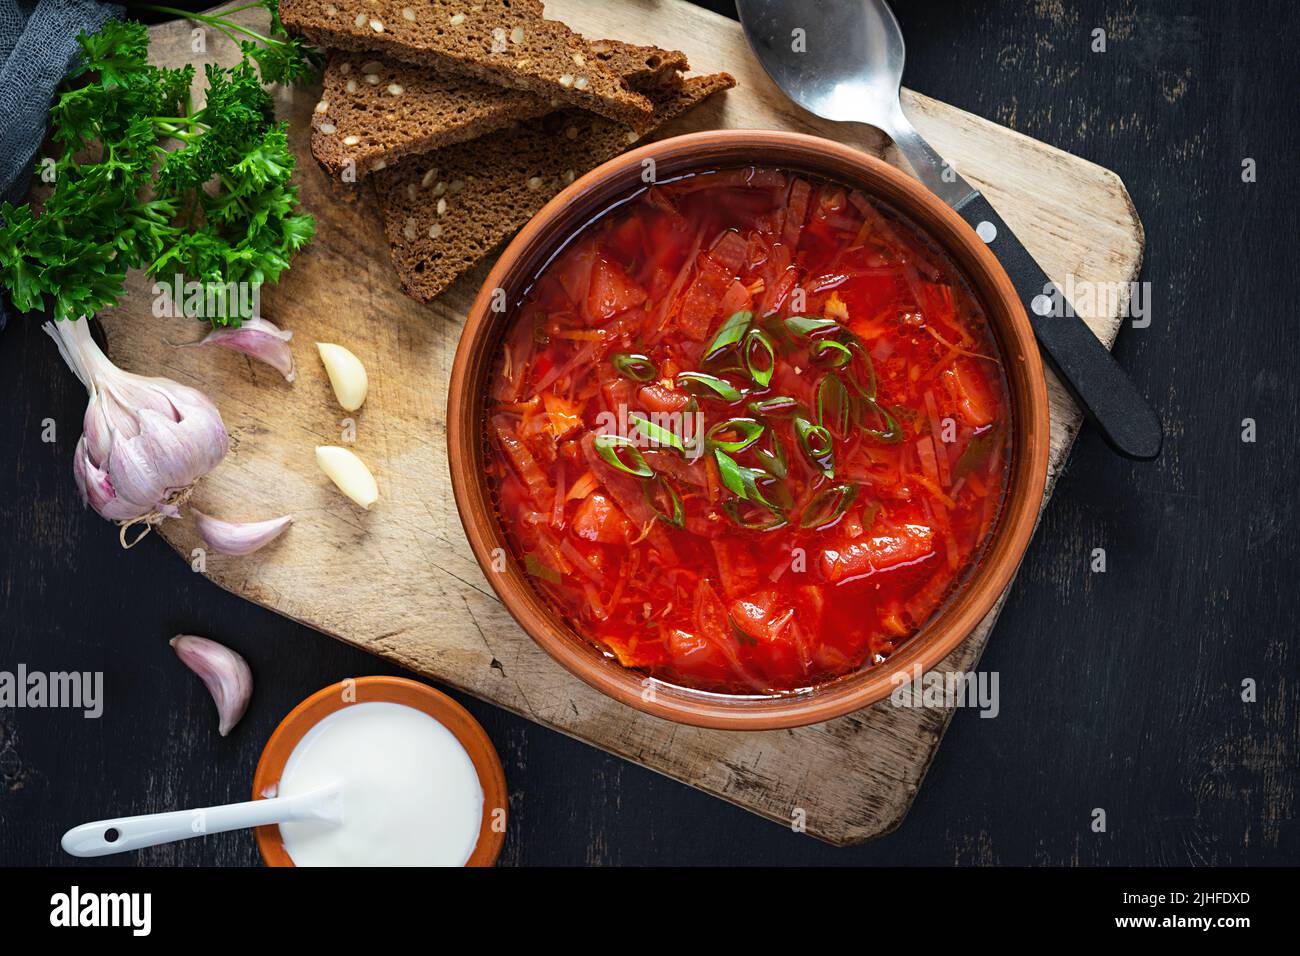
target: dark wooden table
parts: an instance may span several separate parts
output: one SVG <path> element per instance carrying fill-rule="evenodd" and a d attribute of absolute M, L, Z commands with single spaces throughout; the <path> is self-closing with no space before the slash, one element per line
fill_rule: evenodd
<path fill-rule="evenodd" d="M 1300 692 L 1296 638 L 1300 339 L 1296 307 L 1296 70 L 1292 42 L 1300 22 L 1288 3 L 966 2 L 897 3 L 908 42 L 908 86 L 1110 167 L 1123 177 L 1146 227 L 1152 324 L 1121 333 L 1116 354 L 1160 411 L 1168 431 L 1164 455 L 1153 465 L 1118 461 L 1086 427 L 1034 542 L 981 666 L 1000 672 L 1001 714 L 994 720 L 959 711 L 911 813 L 896 833 L 861 847 L 839 851 L 477 701 L 465 699 L 502 753 L 512 796 L 505 864 L 1206 864 L 1298 862 L 1296 791 Z M 401 671 L 215 589 L 155 538 L 123 554 L 115 530 L 79 505 L 69 469 L 86 397 L 34 321 L 13 321 L 0 338 L 0 670 L 103 670 L 106 708 L 98 721 L 57 710 L 0 710 L 0 864 L 67 864 L 57 842 L 63 829 L 94 817 L 245 800 L 258 750 L 279 719 L 305 695 L 344 676 Z M 176 661 L 166 642 L 177 631 L 207 635 L 230 643 L 250 659 L 258 684 L 250 712 L 228 739 L 218 738 L 212 705 L 198 681 Z M 256 864 L 252 838 L 234 833 L 146 851 L 122 861 L 144 864 Z M 1106 549 L 1106 573 L 1089 572 L 1090 552 Z M 1107 833 L 1090 830 L 1093 808 L 1106 809 Z M 57 421 L 58 443 L 40 440 L 46 418 Z M 1257 441 L 1241 441 L 1245 418 L 1256 420 Z M 1257 702 L 1242 702 L 1242 681 L 1257 685 Z M 1246 158 L 1256 162 L 1257 182 L 1241 181 Z M 1090 50 L 1097 28 L 1106 33 L 1105 53 Z"/>

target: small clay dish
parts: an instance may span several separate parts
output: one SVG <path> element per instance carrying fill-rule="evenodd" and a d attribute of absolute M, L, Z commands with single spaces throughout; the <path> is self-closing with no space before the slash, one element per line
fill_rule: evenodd
<path fill-rule="evenodd" d="M 264 799 L 277 785 L 292 751 L 309 731 L 324 718 L 355 703 L 382 702 L 406 705 L 429 715 L 453 733 L 473 761 L 484 795 L 483 814 L 477 844 L 466 865 L 473 867 L 493 867 L 503 845 L 508 801 L 505 778 L 498 754 L 485 731 L 467 710 L 444 694 L 418 681 L 389 676 L 370 676 L 343 681 L 320 690 L 295 707 L 272 733 L 257 764 L 253 784 L 253 799 Z M 265 864 L 274 867 L 291 867 L 295 865 L 283 845 L 278 825 L 255 827 L 255 839 Z"/>
<path fill-rule="evenodd" d="M 886 698 L 897 685 L 896 676 L 934 668 L 964 640 L 990 611 L 1013 576 L 1029 542 L 1042 502 L 1049 451 L 1048 402 L 1040 353 L 1017 292 L 996 258 L 962 218 L 912 177 L 858 150 L 821 138 L 767 129 L 699 132 L 647 144 L 596 168 L 559 193 L 527 224 L 499 258 L 470 309 L 453 366 L 448 403 L 448 445 L 451 477 L 458 509 L 470 543 L 488 581 L 524 630 L 561 665 L 602 693 L 647 713 L 687 724 L 735 730 L 765 730 L 811 724 L 840 716 Z M 529 582 L 518 560 L 499 570 L 498 555 L 512 553 L 496 513 L 486 474 L 485 404 L 509 318 L 493 307 L 501 301 L 516 303 L 544 266 L 584 225 L 644 187 L 641 176 L 651 160 L 658 181 L 667 181 L 696 172 L 744 166 L 772 167 L 841 183 L 876 197 L 910 220 L 948 253 L 982 304 L 999 346 L 1010 397 L 1012 454 L 1000 519 L 977 565 L 924 628 L 884 662 L 795 693 L 748 696 L 711 693 L 659 682 L 648 695 L 645 674 L 625 668 L 574 632 Z"/>

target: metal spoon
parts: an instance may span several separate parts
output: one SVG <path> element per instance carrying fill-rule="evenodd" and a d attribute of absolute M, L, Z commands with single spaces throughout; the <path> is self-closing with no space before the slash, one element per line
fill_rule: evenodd
<path fill-rule="evenodd" d="M 904 115 L 898 98 L 906 53 L 900 27 L 884 0 L 736 0 L 740 18 L 751 47 L 771 78 L 795 103 L 827 120 L 870 124 L 891 137 L 919 179 L 966 220 L 996 255 L 1019 293 L 1040 346 L 1064 383 L 1113 449 L 1126 457 L 1148 460 L 1157 457 L 1162 443 L 1161 421 L 1120 367 L 1072 309 L 1060 316 L 1049 315 L 1056 301 L 1064 301 L 1063 293 L 1051 282 L 988 201 L 925 142 Z"/>

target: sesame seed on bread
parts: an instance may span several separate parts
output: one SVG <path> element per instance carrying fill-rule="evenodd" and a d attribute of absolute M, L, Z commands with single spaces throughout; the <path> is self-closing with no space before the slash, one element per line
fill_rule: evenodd
<path fill-rule="evenodd" d="M 445 74 L 471 77 L 509 88 L 527 90 L 565 105 L 587 109 L 642 130 L 652 122 L 651 101 L 631 88 L 607 63 L 591 57 L 587 41 L 561 22 L 545 19 L 538 0 L 280 0 L 280 14 L 286 29 L 324 47 L 349 51 L 377 51 L 404 62 L 433 67 Z"/>
<path fill-rule="evenodd" d="M 515 128 L 444 148 L 373 175 L 393 261 L 404 291 L 418 301 L 427 302 L 524 225 L 555 194 L 581 174 L 618 155 L 639 139 L 638 131 L 584 111 L 567 110 L 523 122 Z M 732 76 L 723 73 L 686 79 L 679 86 L 662 88 L 648 93 L 654 103 L 654 127 L 663 125 L 716 92 L 735 86 Z"/>
<path fill-rule="evenodd" d="M 426 67 L 420 67 L 372 54 L 331 51 L 324 71 L 323 90 L 312 121 L 311 151 L 314 157 L 333 180 L 351 172 L 350 181 L 359 181 L 370 172 L 395 163 L 401 158 L 467 140 L 552 111 L 548 101 L 526 91 L 505 89 L 477 80 L 446 76 Z"/>
<path fill-rule="evenodd" d="M 476 137 L 555 110 L 550 100 L 528 91 L 506 89 L 478 80 L 447 76 L 427 66 L 413 66 L 380 54 L 331 51 L 325 65 L 322 96 L 313 116 L 311 146 L 313 155 L 332 180 L 357 183 L 371 171 L 395 164 L 404 158 Z M 688 68 L 684 54 L 609 40 L 590 43 L 591 57 L 606 63 L 637 90 L 679 81 L 679 72 Z"/>

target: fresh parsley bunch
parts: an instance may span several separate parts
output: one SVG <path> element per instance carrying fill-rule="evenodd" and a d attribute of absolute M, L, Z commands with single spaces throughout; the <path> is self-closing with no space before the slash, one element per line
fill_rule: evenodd
<path fill-rule="evenodd" d="M 191 14 L 162 7 L 151 8 L 203 22 L 240 43 L 242 62 L 230 68 L 206 66 L 207 103 L 195 110 L 189 96 L 195 68 L 170 69 L 148 64 L 148 30 L 137 22 L 109 21 L 95 34 L 78 36 L 84 60 L 51 110 L 54 188 L 39 215 L 29 205 L 0 204 L 0 273 L 18 311 L 39 311 L 51 298 L 56 319 L 75 318 L 115 306 L 123 293 L 126 270 L 139 267 L 160 280 L 177 274 L 208 287 L 277 280 L 295 252 L 312 239 L 314 219 L 298 211 L 297 190 L 289 181 L 296 161 L 287 146 L 287 124 L 275 121 L 272 98 L 263 84 L 312 78 L 318 63 L 315 52 L 286 35 L 274 0 L 260 0 L 218 15 Z M 261 5 L 271 11 L 271 30 L 264 36 L 225 19 L 229 14 Z M 239 324 L 232 304 L 223 314 L 208 316 L 214 325 Z"/>

